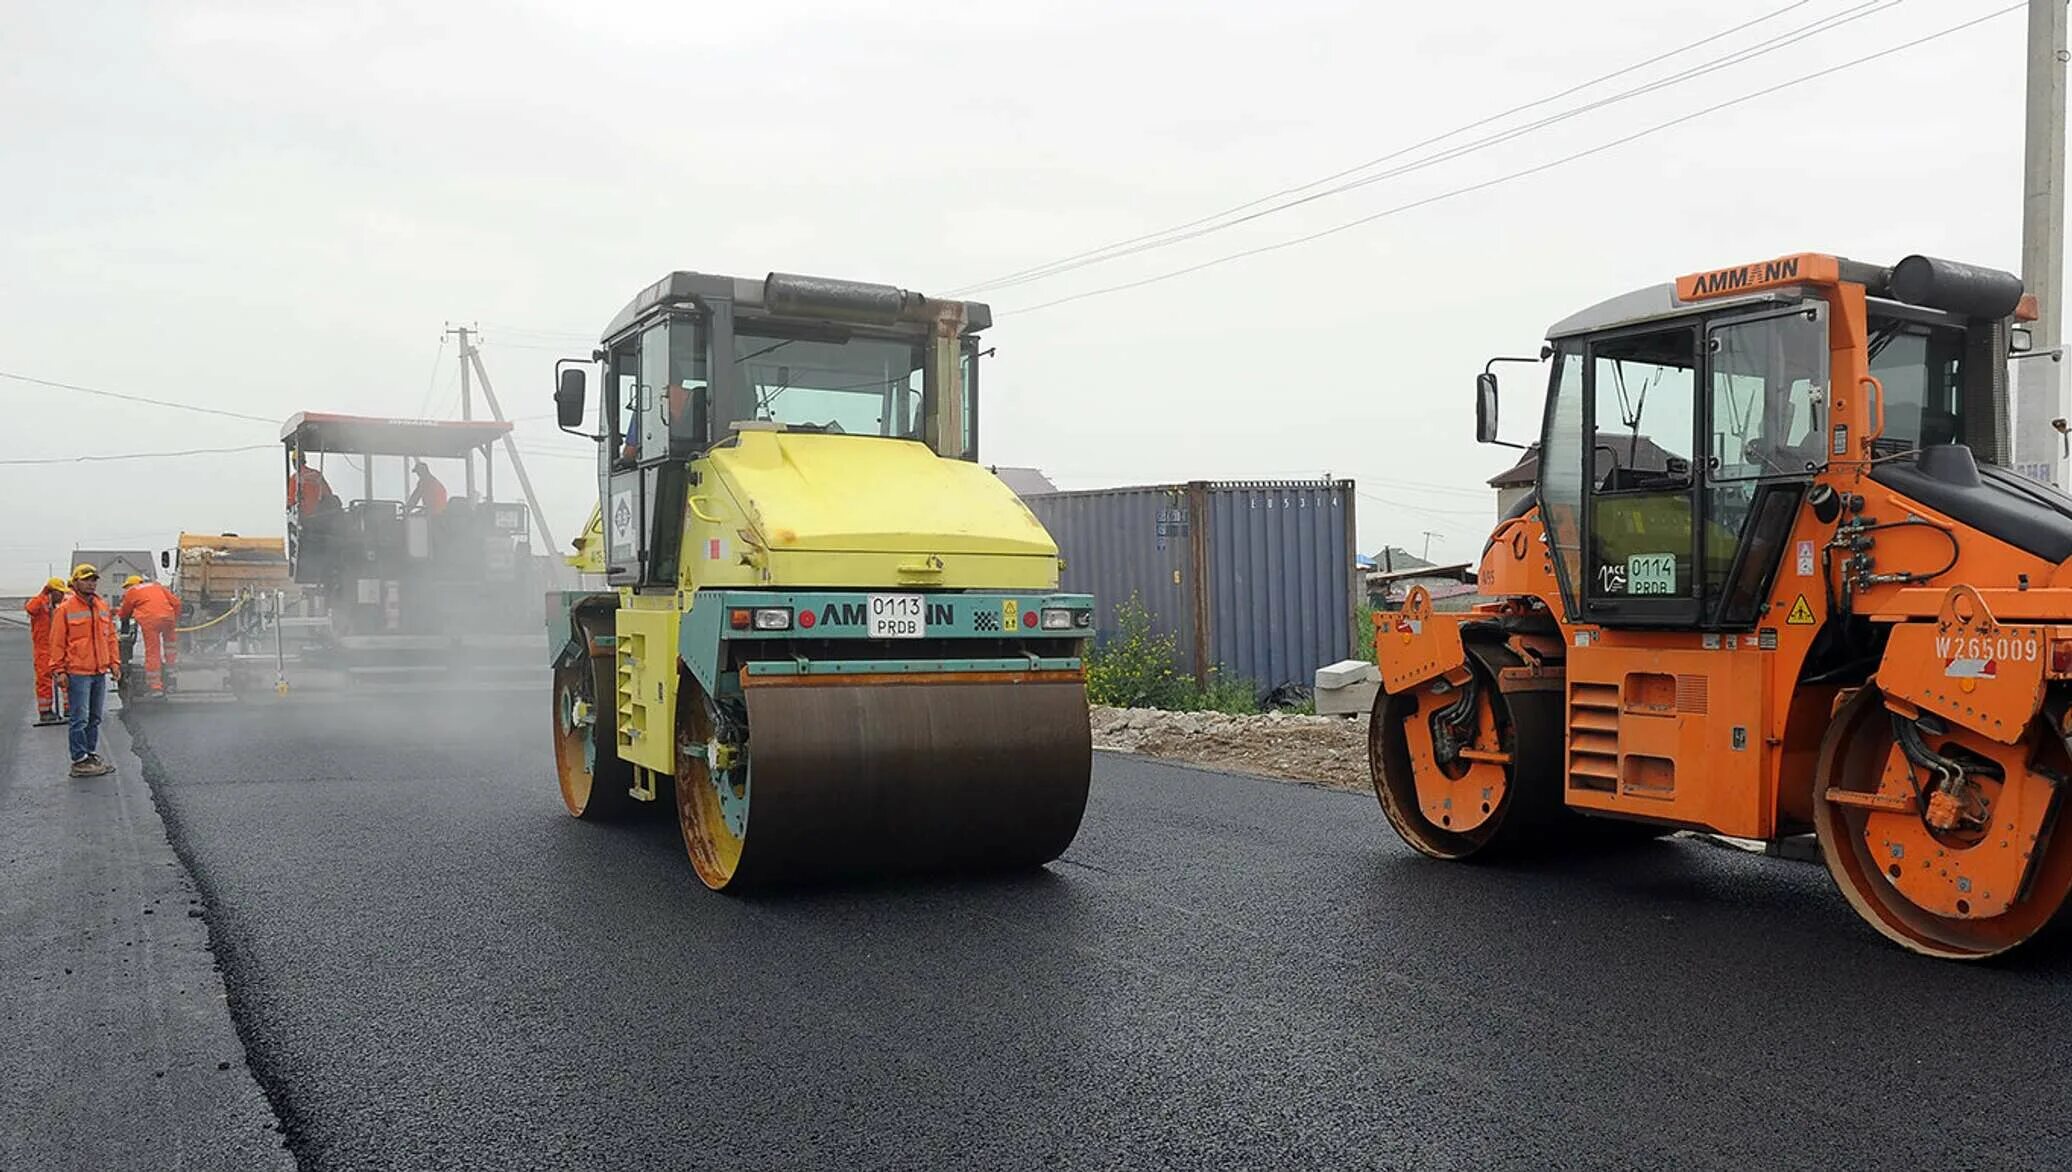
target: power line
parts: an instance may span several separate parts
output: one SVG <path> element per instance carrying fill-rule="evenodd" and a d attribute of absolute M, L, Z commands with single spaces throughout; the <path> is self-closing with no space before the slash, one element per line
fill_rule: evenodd
<path fill-rule="evenodd" d="M 274 448 L 275 444 L 266 443 L 231 447 L 100 455 L 85 455 L 68 457 L 0 459 L 0 466 L 51 465 L 91 462 L 121 461 L 239 453 Z"/>
<path fill-rule="evenodd" d="M 447 343 L 447 335 L 442 332 L 435 350 L 435 356 L 427 382 L 427 386 L 417 409 L 417 417 L 424 418 L 424 412 L 428 410 L 435 392 L 438 373 Z"/>
<path fill-rule="evenodd" d="M 119 400 L 273 425 L 279 423 L 279 419 L 159 399 L 104 390 L 80 385 L 58 382 L 0 370 L 0 378 Z"/>
<path fill-rule="evenodd" d="M 1494 507 L 1494 499 L 1492 499 L 1490 508 L 1471 510 L 1440 509 L 1417 505 L 1384 497 L 1362 490 L 1356 490 L 1357 496 L 1396 508 L 1431 516 L 1446 517 L 1487 517 L 1492 514 Z"/>
<path fill-rule="evenodd" d="M 949 295 L 961 295 L 1056 272 L 1089 258 L 1107 259 L 1108 252 L 1156 239 L 1246 211 L 1261 204 L 1318 187 L 1470 131 L 1560 99 L 1690 51 L 1768 21 L 1805 5 L 1811 0 L 1797 0 L 1785 7 L 1532 101 L 1526 102 L 1310 181 L 1282 189 L 1178 225 L 1112 243 L 949 291 Z"/>
<path fill-rule="evenodd" d="M 582 340 L 594 346 L 596 342 L 596 334 L 591 332 L 556 330 L 546 330 L 508 326 L 491 323 L 483 328 L 499 333 L 550 339 L 558 339 L 565 338 Z"/>
<path fill-rule="evenodd" d="M 1189 241 L 1331 197 L 1445 163 L 1616 104 L 1733 67 L 1896 6 L 1905 0 L 1865 0 L 1857 5 L 1659 79 L 1416 159 L 1397 167 L 1189 231 L 1175 230 L 1134 246 L 1115 249 L 1077 263 L 1055 266 L 1028 276 L 996 283 L 992 288 L 1013 287 L 1113 260 Z M 1361 170 L 1416 148 L 1407 148 L 1339 174 Z"/>
<path fill-rule="evenodd" d="M 996 318 L 1011 313 L 1027 313 L 1090 298 L 1152 285 L 1234 261 L 1308 243 L 1405 212 L 1528 177 L 1625 145 L 1711 114 L 1946 37 L 2025 7 L 2020 2 L 1909 41 L 1729 99 L 1550 161 L 1388 208 L 1309 234 L 1232 253 L 1145 278 L 1089 290 L 1043 302 L 996 312 Z"/>

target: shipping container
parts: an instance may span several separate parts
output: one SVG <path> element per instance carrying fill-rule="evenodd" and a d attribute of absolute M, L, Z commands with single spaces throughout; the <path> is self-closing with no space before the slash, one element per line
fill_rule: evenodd
<path fill-rule="evenodd" d="M 1135 595 L 1146 606 L 1156 632 L 1174 637 L 1183 669 L 1201 680 L 1211 670 L 1253 683 L 1262 693 L 1286 685 L 1310 686 L 1316 668 L 1347 658 L 1354 646 L 1354 608 L 1364 589 L 1356 562 L 1353 482 L 1340 480 L 1292 482 L 1198 482 L 1031 495 L 1024 500 L 1058 543 L 1063 564 L 1061 589 L 1094 594 L 1097 601 L 1096 640 L 1104 641 L 1116 632 L 1118 607 Z"/>

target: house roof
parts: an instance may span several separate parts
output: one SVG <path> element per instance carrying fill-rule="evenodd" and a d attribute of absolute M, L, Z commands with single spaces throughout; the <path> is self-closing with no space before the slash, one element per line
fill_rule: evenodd
<path fill-rule="evenodd" d="M 74 549 L 69 566 L 84 563 L 93 565 L 99 571 L 102 581 L 119 583 L 131 573 L 152 581 L 157 580 L 157 560 L 149 550 Z"/>
<path fill-rule="evenodd" d="M 1037 468 L 993 466 L 990 471 L 1019 496 L 1055 494 L 1059 488 Z"/>
<path fill-rule="evenodd" d="M 1372 568 L 1383 573 L 1428 569 L 1434 565 L 1430 560 L 1413 555 L 1398 547 L 1389 546 L 1372 557 Z"/>
<path fill-rule="evenodd" d="M 1636 442 L 1632 436 L 1618 437 L 1615 442 L 1619 445 L 1615 450 L 1621 464 L 1631 463 L 1642 467 L 1663 467 L 1673 455 L 1645 436 L 1637 437 L 1637 449 L 1628 446 Z M 1531 487 L 1537 482 L 1540 451 L 1538 444 L 1533 444 L 1512 467 L 1489 479 L 1486 483 L 1493 488 Z"/>

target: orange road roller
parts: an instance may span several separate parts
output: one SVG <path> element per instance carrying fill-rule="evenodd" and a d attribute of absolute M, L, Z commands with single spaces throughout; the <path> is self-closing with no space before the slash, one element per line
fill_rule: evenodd
<path fill-rule="evenodd" d="M 1554 325 L 1537 359 L 1493 359 L 1476 381 L 1477 440 L 1497 444 L 1498 362 L 1546 365 L 1535 486 L 1494 527 L 1478 568 L 1484 601 L 1465 613 L 1438 613 L 1422 590 L 1375 620 L 1382 687 L 1372 717 L 1369 754 L 1377 795 L 1390 825 L 1419 853 L 1450 861 L 1688 828 L 1773 843 L 1810 833 L 1847 902 L 1879 933 L 1920 954 L 1965 960 L 2002 954 L 2044 929 L 2072 891 L 2072 834 L 2058 827 L 2072 760 L 2072 496 L 2011 466 L 2008 369 L 2025 350 L 2036 306 L 2013 274 L 1917 255 L 1889 267 L 1803 253 L 1691 275 L 1599 303 Z"/>

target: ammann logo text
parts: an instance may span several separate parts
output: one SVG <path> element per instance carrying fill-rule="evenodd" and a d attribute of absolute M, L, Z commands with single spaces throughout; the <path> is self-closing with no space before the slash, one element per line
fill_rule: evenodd
<path fill-rule="evenodd" d="M 1729 268 L 1699 275 L 1693 281 L 1693 295 L 1702 296 L 1731 292 L 1755 286 L 1773 284 L 1798 279 L 1801 259 L 1794 257 Z"/>

